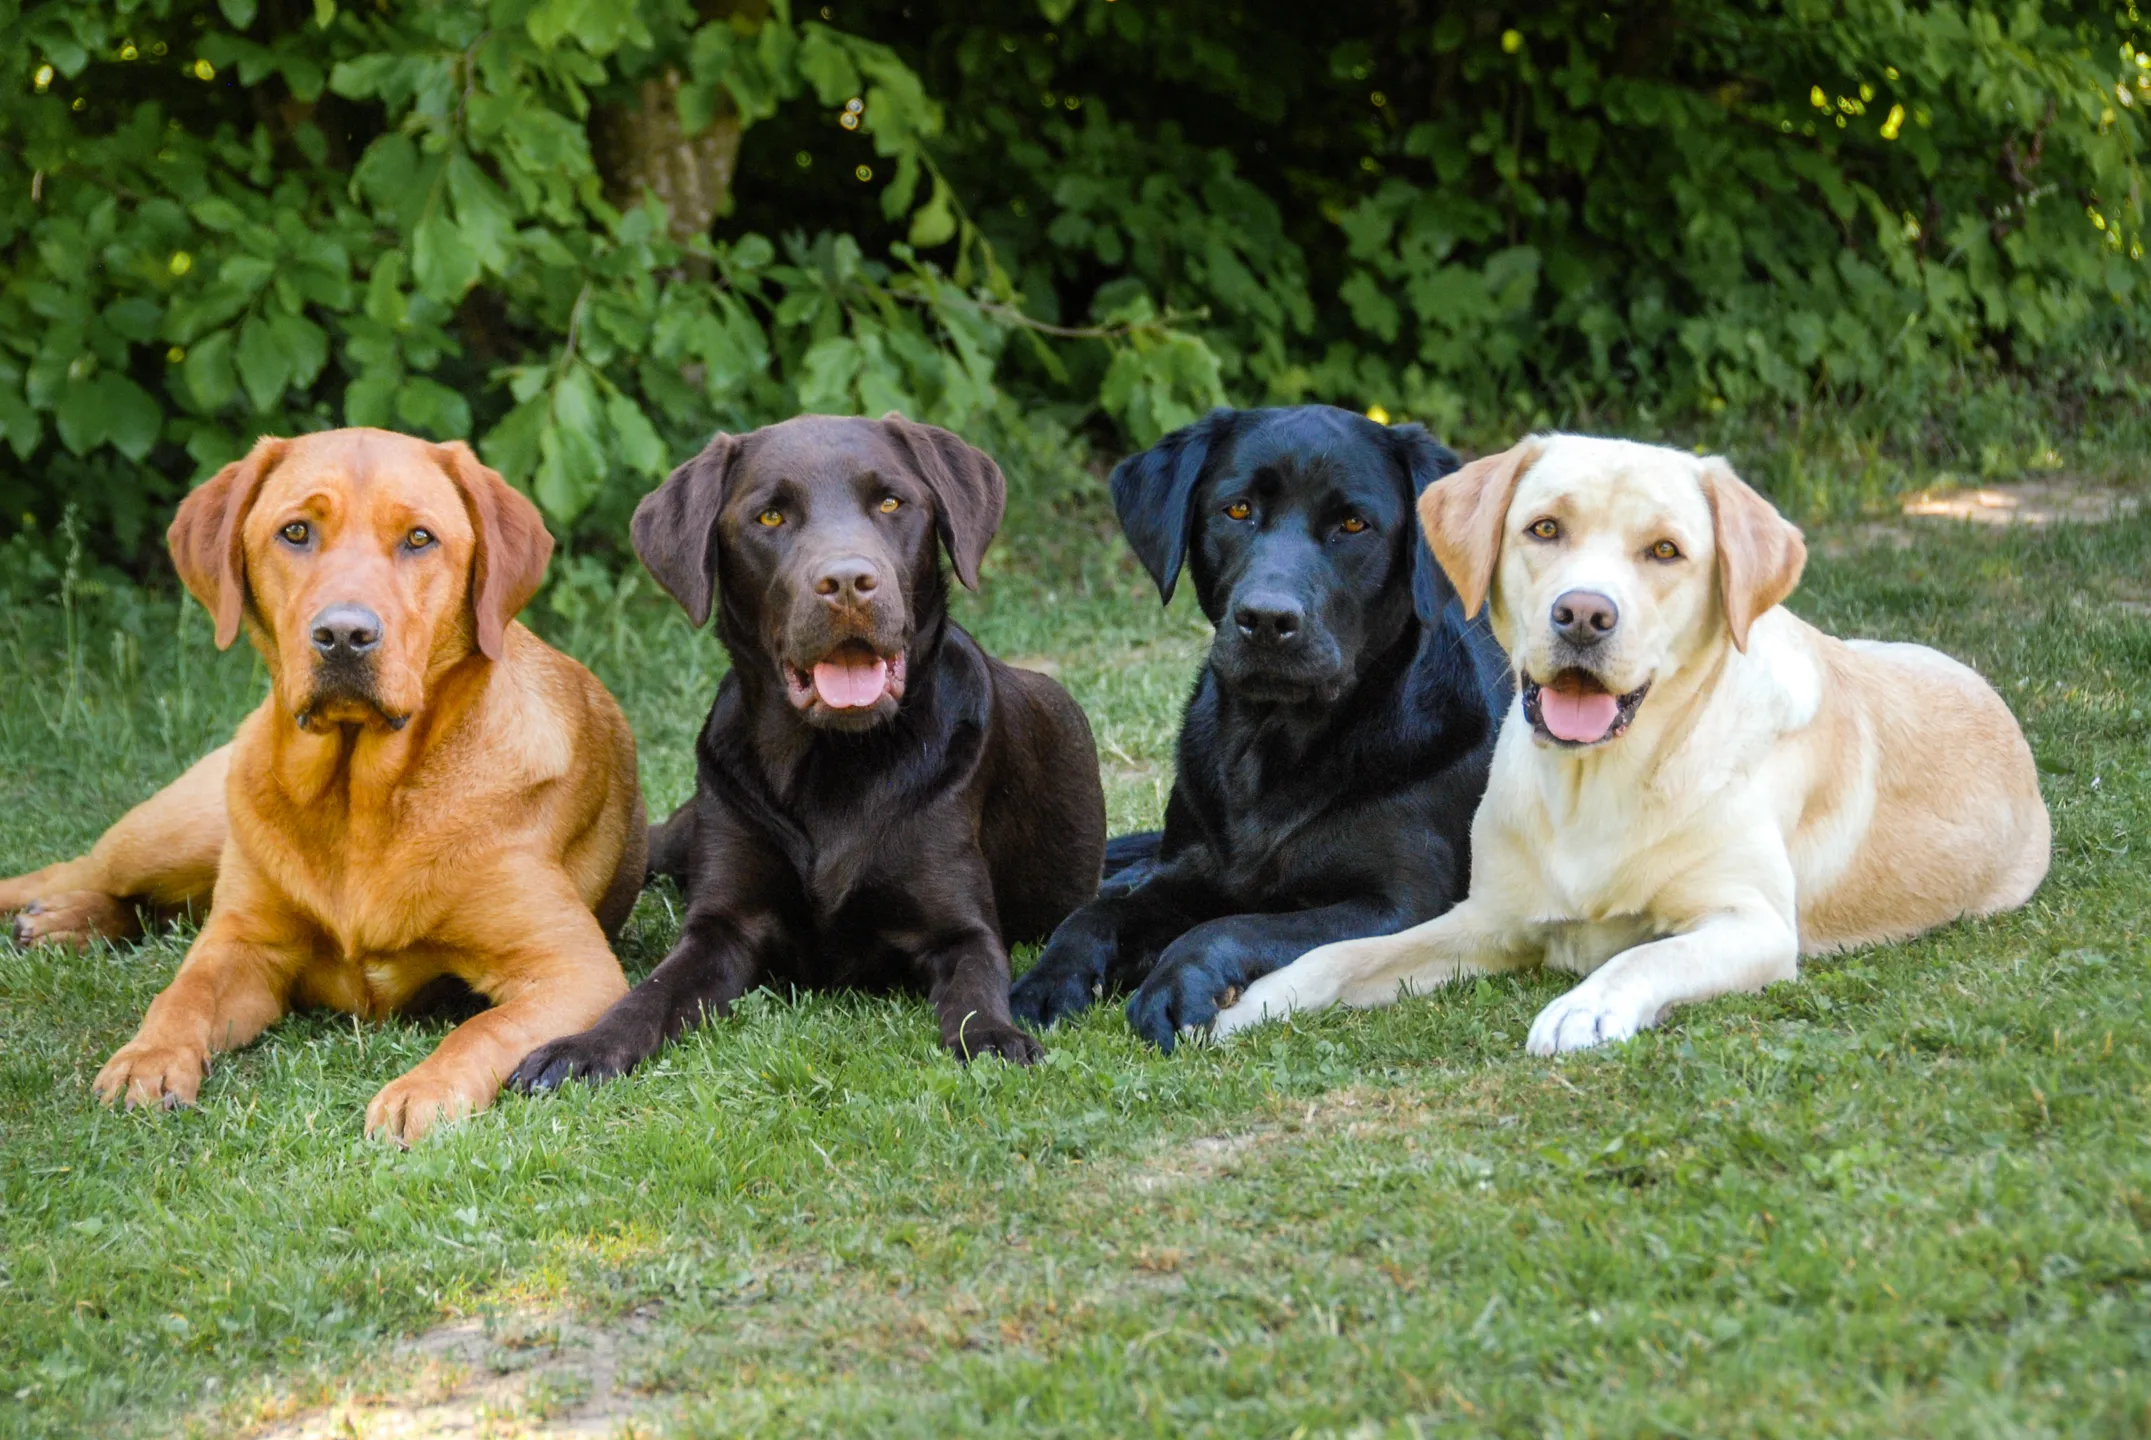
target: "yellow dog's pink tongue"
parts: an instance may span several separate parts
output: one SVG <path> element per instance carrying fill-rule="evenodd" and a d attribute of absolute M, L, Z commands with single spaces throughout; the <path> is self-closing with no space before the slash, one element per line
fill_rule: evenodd
<path fill-rule="evenodd" d="M 1615 697 L 1604 692 L 1568 693 L 1548 687 L 1540 691 L 1540 716 L 1548 731 L 1560 740 L 1576 743 L 1594 742 L 1604 737 L 1614 724 L 1618 714 L 1618 703 Z"/>
<path fill-rule="evenodd" d="M 824 704 L 834 709 L 866 708 L 877 703 L 885 688 L 887 665 L 881 658 L 861 656 L 847 652 L 840 658 L 823 660 L 815 665 L 812 673 L 815 690 Z"/>

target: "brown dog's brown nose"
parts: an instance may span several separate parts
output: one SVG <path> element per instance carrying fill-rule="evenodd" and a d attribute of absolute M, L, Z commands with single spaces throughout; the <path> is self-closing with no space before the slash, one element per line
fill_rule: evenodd
<path fill-rule="evenodd" d="M 878 568 L 862 557 L 847 557 L 822 567 L 814 582 L 815 592 L 836 605 L 867 597 L 879 586 Z"/>
<path fill-rule="evenodd" d="M 1618 625 L 1619 615 L 1617 606 L 1611 598 L 1600 593 L 1582 590 L 1563 592 L 1553 603 L 1551 616 L 1554 629 L 1564 640 L 1581 649 L 1594 646 L 1613 632 Z"/>

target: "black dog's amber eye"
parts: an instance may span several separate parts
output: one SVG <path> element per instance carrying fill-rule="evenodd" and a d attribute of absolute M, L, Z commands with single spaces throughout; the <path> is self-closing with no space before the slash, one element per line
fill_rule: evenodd
<path fill-rule="evenodd" d="M 758 515 L 757 520 L 760 525 L 771 528 L 777 527 L 783 523 L 783 514 L 777 509 L 767 509 Z"/>
<path fill-rule="evenodd" d="M 1529 533 L 1540 540 L 1552 540 L 1558 538 L 1560 531 L 1559 523 L 1551 518 L 1542 518 L 1529 527 Z"/>
<path fill-rule="evenodd" d="M 1341 524 L 1340 529 L 1347 534 L 1360 534 L 1368 528 L 1367 521 L 1357 516 L 1352 516 L 1345 519 Z"/>
<path fill-rule="evenodd" d="M 408 549 L 415 551 L 422 550 L 434 544 L 436 540 L 429 531 L 421 527 L 412 530 L 407 536 L 404 543 Z"/>
<path fill-rule="evenodd" d="M 881 501 L 879 507 L 880 512 L 884 514 L 893 514 L 900 508 L 901 502 L 899 498 L 894 496 L 888 496 Z"/>
<path fill-rule="evenodd" d="M 308 523 L 295 521 L 283 526 L 280 532 L 281 538 L 287 543 L 294 546 L 304 546 L 312 536 Z"/>
<path fill-rule="evenodd" d="M 1228 518 L 1237 521 L 1242 521 L 1248 519 L 1252 512 L 1250 505 L 1244 501 L 1235 501 L 1225 507 L 1224 512 Z"/>
<path fill-rule="evenodd" d="M 1650 552 L 1652 557 L 1660 561 L 1672 561 L 1681 558 L 1682 553 L 1678 546 L 1670 540 L 1662 539 L 1654 544 Z"/>

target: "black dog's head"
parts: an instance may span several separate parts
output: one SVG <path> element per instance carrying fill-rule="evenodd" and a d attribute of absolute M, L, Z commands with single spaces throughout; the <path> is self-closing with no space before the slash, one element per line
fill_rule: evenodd
<path fill-rule="evenodd" d="M 914 638 L 934 628 L 946 603 L 935 539 L 946 545 L 960 581 L 975 589 L 980 560 L 1000 521 L 1005 502 L 1005 480 L 993 460 L 945 430 L 890 416 L 882 420 L 806 415 L 741 436 L 720 435 L 640 503 L 631 525 L 633 544 L 647 569 L 700 626 L 719 596 L 720 633 L 743 666 L 758 657 L 771 666 L 793 708 L 810 724 L 833 729 L 865 730 L 892 718 L 902 700 Z"/>
<path fill-rule="evenodd" d="M 1216 628 L 1212 668 L 1226 691 L 1261 704 L 1332 703 L 1355 678 L 1363 662 L 1395 640 L 1413 616 L 1435 624 L 1454 592 L 1422 541 L 1414 516 L 1414 500 L 1426 486 L 1457 468 L 1458 459 L 1417 425 L 1385 426 L 1343 409 L 1313 405 L 1280 409 L 1218 410 L 1121 463 L 1110 477 L 1114 503 L 1127 539 L 1169 602 L 1184 561 L 1191 567 L 1201 607 Z"/>

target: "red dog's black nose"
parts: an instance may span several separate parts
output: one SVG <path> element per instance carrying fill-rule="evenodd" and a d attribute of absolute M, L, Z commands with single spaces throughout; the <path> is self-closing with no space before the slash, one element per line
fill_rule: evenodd
<path fill-rule="evenodd" d="M 382 636 L 382 625 L 378 615 L 359 605 L 341 604 L 326 608 L 314 617 L 311 628 L 311 640 L 314 649 L 324 658 L 363 656 L 379 646 Z"/>
<path fill-rule="evenodd" d="M 1551 616 L 1554 629 L 1563 639 L 1580 648 L 1594 646 L 1615 630 L 1619 619 L 1618 607 L 1611 598 L 1600 593 L 1582 590 L 1571 590 L 1560 595 L 1553 603 Z"/>
<path fill-rule="evenodd" d="M 862 557 L 848 557 L 826 564 L 818 573 L 814 582 L 814 592 L 832 602 L 840 604 L 869 595 L 878 587 L 880 577 L 876 565 Z"/>

